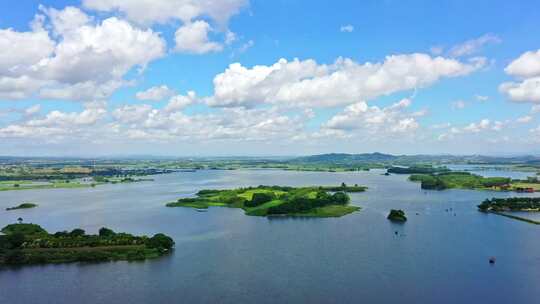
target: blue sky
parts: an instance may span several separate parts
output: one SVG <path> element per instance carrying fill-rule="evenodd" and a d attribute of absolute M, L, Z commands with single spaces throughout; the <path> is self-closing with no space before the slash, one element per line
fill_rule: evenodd
<path fill-rule="evenodd" d="M 504 2 L 500 1 L 345 1 L 261 1 L 235 0 L 213 1 L 173 0 L 154 1 L 151 7 L 142 0 L 85 0 L 81 1 L 25 1 L 0 3 L 0 43 L 4 53 L 0 55 L 0 147 L 5 155 L 114 155 L 137 154 L 177 155 L 295 155 L 334 152 L 356 153 L 378 151 L 391 153 L 520 154 L 539 153 L 540 133 L 538 114 L 540 110 L 540 12 L 535 1 Z"/>

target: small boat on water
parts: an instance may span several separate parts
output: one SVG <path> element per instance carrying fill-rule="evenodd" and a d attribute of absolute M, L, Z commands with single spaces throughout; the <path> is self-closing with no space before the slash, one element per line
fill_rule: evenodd
<path fill-rule="evenodd" d="M 207 212 L 208 211 L 207 207 L 206 209 L 202 209 L 199 208 L 195 209 L 197 212 Z"/>

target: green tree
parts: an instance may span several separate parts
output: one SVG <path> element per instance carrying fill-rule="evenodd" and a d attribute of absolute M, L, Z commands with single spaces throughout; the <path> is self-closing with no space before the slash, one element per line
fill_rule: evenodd
<path fill-rule="evenodd" d="M 112 230 L 105 227 L 103 227 L 99 229 L 99 236 L 104 237 L 110 237 L 115 235 L 115 232 Z"/>

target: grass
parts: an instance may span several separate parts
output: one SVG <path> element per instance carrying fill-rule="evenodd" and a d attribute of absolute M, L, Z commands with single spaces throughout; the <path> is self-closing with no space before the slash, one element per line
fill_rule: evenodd
<path fill-rule="evenodd" d="M 520 182 L 511 183 L 511 187 L 515 189 L 516 188 L 530 188 L 534 189 L 535 192 L 539 192 L 540 190 L 540 183 L 536 183 Z"/>
<path fill-rule="evenodd" d="M 361 208 L 357 206 L 353 206 L 349 205 L 348 206 L 334 205 L 319 207 L 311 210 L 311 211 L 303 213 L 296 213 L 289 215 L 296 217 L 339 217 L 361 210 Z"/>

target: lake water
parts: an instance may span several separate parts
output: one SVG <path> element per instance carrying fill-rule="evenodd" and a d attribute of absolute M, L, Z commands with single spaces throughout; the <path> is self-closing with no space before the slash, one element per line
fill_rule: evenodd
<path fill-rule="evenodd" d="M 466 190 L 422 191 L 417 184 L 408 182 L 405 175 L 382 176 L 382 171 L 338 173 L 265 170 L 246 171 L 205 171 L 178 173 L 156 176 L 154 182 L 99 186 L 95 188 L 14 191 L 0 192 L 0 210 L 23 202 L 38 202 L 39 208 L 6 212 L 0 211 L 0 227 L 4 226 L 21 217 L 27 222 L 37 223 L 52 232 L 80 227 L 94 234 L 103 225 L 118 231 L 149 235 L 160 232 L 173 236 L 176 242 L 176 252 L 163 258 L 142 262 L 117 262 L 98 264 L 70 264 L 0 269 L 0 303 L 335 303 L 534 303 L 540 300 L 540 227 L 504 217 L 477 212 L 476 205 L 486 198 L 511 196 L 516 194 Z M 351 195 L 353 204 L 363 207 L 361 211 L 341 218 L 321 219 L 272 219 L 245 216 L 240 209 L 212 208 L 203 214 L 187 208 L 165 208 L 165 203 L 190 195 L 203 188 L 226 188 L 254 185 L 336 185 L 342 183 L 368 185 L 368 192 Z M 393 224 L 385 218 L 391 208 L 404 209 L 409 219 L 405 224 Z M 487 263 L 490 256 L 498 258 L 495 266 Z"/>

